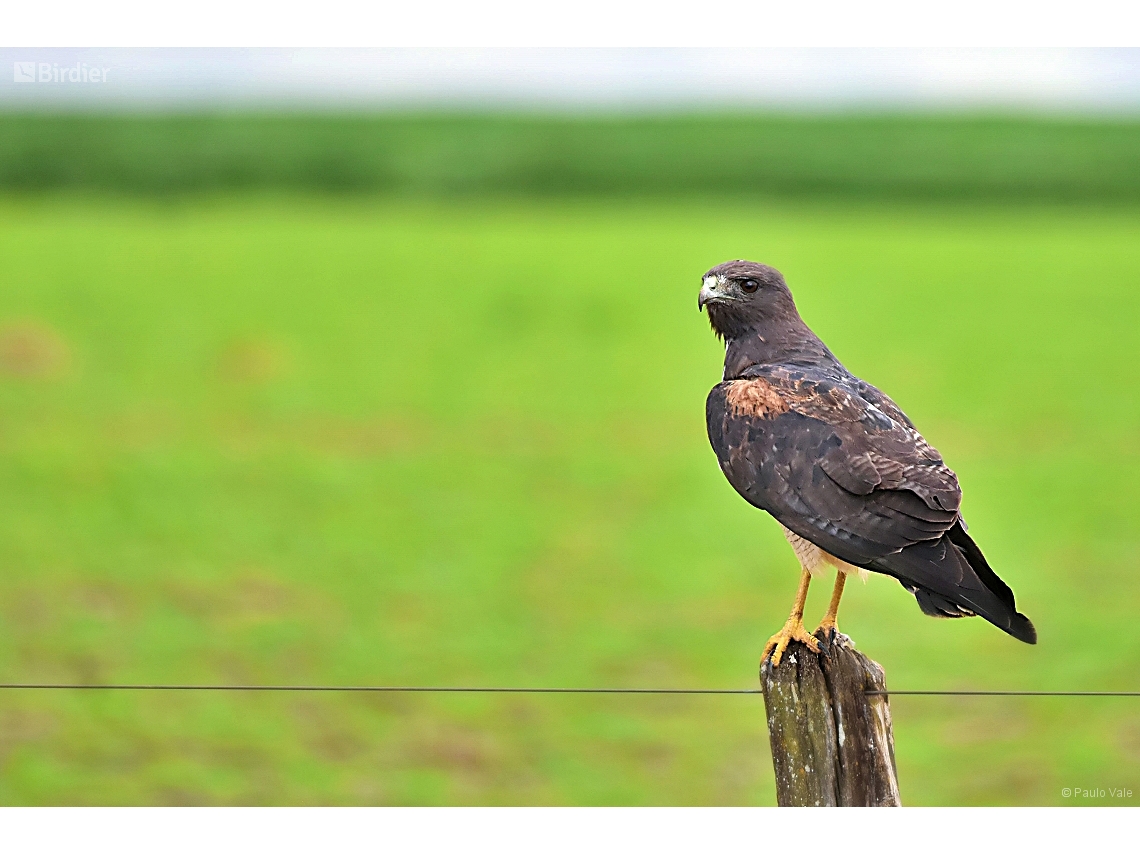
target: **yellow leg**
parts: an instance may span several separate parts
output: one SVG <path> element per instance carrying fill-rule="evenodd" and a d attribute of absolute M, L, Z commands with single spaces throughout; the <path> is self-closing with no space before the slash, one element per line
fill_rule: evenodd
<path fill-rule="evenodd" d="M 844 572 L 837 570 L 837 576 L 830 603 L 826 613 L 815 633 L 816 636 L 822 632 L 825 638 L 831 638 L 837 631 L 837 614 L 844 587 L 846 576 Z"/>
<path fill-rule="evenodd" d="M 778 666 L 787 647 L 792 640 L 801 641 L 814 652 L 819 652 L 818 641 L 806 632 L 802 622 L 803 613 L 811 577 L 807 569 L 802 569 L 800 584 L 792 611 L 783 628 L 768 640 L 761 661 L 771 655 L 770 663 L 774 667 Z"/>

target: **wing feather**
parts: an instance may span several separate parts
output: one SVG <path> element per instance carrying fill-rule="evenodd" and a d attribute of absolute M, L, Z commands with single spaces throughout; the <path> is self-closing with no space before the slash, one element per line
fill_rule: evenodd
<path fill-rule="evenodd" d="M 709 437 L 726 478 L 745 499 L 773 515 L 783 526 L 846 562 L 896 577 L 915 595 L 925 613 L 951 617 L 977 613 L 1024 641 L 1036 638 L 1032 624 L 1014 609 L 1012 593 L 988 566 L 967 534 L 960 516 L 961 492 L 957 477 L 893 401 L 875 387 L 840 371 L 772 366 L 750 368 L 742 377 L 721 383 L 712 390 L 706 403 Z"/>
<path fill-rule="evenodd" d="M 961 496 L 957 478 L 936 452 L 895 407 L 862 398 L 857 387 L 844 385 L 832 378 L 793 373 L 787 368 L 753 373 L 715 387 L 708 400 L 709 433 L 727 478 L 746 499 L 769 512 L 791 530 L 809 539 L 818 536 L 835 541 L 822 547 L 851 564 L 881 557 L 922 541 L 941 538 L 956 522 Z"/>

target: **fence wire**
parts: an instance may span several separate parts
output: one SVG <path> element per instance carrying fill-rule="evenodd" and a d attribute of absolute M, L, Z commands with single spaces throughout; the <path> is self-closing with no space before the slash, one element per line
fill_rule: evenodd
<path fill-rule="evenodd" d="M 0 690 L 61 690 L 213 692 L 286 692 L 357 693 L 453 693 L 648 695 L 763 695 L 762 689 L 704 688 L 570 687 L 410 686 L 205 684 L 93 684 L 71 683 L 0 683 Z M 1140 697 L 1140 691 L 1033 691 L 1011 690 L 866 690 L 867 696 L 976 696 L 1007 697 Z"/>

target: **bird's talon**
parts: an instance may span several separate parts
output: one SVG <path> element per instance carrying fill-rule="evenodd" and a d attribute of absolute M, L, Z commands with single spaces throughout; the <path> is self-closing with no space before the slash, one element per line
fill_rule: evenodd
<path fill-rule="evenodd" d="M 822 652 L 826 655 L 830 655 L 832 645 L 834 638 L 826 632 L 821 633 L 818 629 L 813 635 L 817 640 Z"/>
<path fill-rule="evenodd" d="M 789 619 L 781 631 L 771 637 L 766 644 L 762 657 L 762 664 L 767 663 L 770 668 L 778 667 L 787 648 L 792 641 L 798 641 L 802 643 L 815 653 L 820 653 L 820 646 L 819 641 L 807 632 L 800 620 Z"/>
<path fill-rule="evenodd" d="M 839 635 L 836 623 L 825 619 L 812 634 L 829 648 L 834 644 Z"/>

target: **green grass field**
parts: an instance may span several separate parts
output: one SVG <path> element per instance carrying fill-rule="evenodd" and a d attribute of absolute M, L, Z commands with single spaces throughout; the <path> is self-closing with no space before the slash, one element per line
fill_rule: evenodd
<path fill-rule="evenodd" d="M 667 198 L 684 194 L 737 202 L 757 196 L 976 202 L 983 200 L 1140 203 L 1140 117 L 1130 116 L 1084 118 L 953 114 L 765 114 L 745 113 L 544 115 L 540 114 L 352 113 L 299 114 L 214 112 L 197 114 L 88 114 L 0 113 L 0 188 L 7 191 L 93 191 L 158 197 L 232 190 L 292 190 L 339 195 L 381 193 L 409 198 L 564 197 Z"/>
<path fill-rule="evenodd" d="M 851 369 L 890 392 L 961 476 L 970 528 L 1041 633 L 1038 647 L 1020 645 L 981 620 L 928 620 L 898 583 L 880 576 L 849 589 L 840 623 L 864 651 L 885 665 L 891 688 L 1136 689 L 1140 663 L 1140 433 L 1140 219 L 1134 209 L 868 206 L 798 202 L 442 202 L 434 205 L 281 195 L 152 202 L 29 198 L 0 203 L 0 680 L 753 687 L 762 643 L 783 621 L 796 584 L 796 562 L 773 521 L 743 503 L 722 478 L 704 433 L 703 397 L 720 376 L 721 350 L 695 306 L 700 274 L 716 262 L 744 255 L 783 269 L 806 318 Z M 773 804 L 774 792 L 760 698 L 89 694 L 0 692 L 0 803 L 18 804 Z M 895 699 L 893 708 L 902 797 L 910 805 L 1064 804 L 1062 786 L 1140 788 L 1140 704 L 1128 699 Z M 816 586 L 808 618 L 823 614 L 828 585 Z"/>

